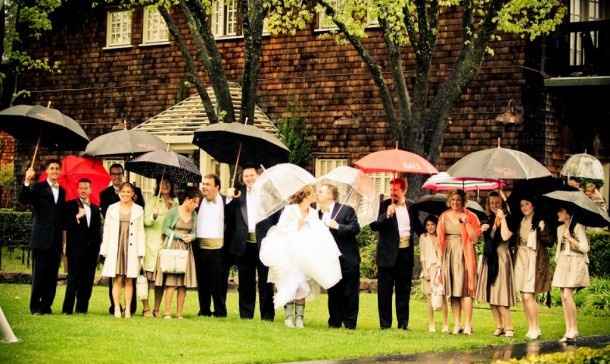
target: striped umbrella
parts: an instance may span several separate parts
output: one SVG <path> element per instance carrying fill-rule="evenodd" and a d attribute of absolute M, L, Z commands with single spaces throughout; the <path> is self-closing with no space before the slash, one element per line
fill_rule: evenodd
<path fill-rule="evenodd" d="M 504 182 L 497 180 L 487 180 L 465 179 L 451 177 L 447 172 L 441 172 L 432 176 L 425 181 L 422 187 L 433 192 L 447 191 L 460 189 L 466 191 L 484 191 L 501 189 L 505 186 Z"/>

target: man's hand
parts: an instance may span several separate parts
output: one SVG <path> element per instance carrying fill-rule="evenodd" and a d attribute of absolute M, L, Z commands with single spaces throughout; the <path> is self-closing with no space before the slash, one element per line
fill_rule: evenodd
<path fill-rule="evenodd" d="M 544 231 L 545 227 L 544 221 L 541 220 L 538 225 L 538 226 L 540 229 L 540 231 Z"/>
<path fill-rule="evenodd" d="M 77 215 L 75 216 L 76 220 L 76 221 L 79 225 L 80 223 L 79 219 L 87 214 L 84 208 L 83 207 L 79 207 L 79 211 Z"/>
<path fill-rule="evenodd" d="M 230 197 L 235 198 L 239 198 L 241 195 L 241 191 L 236 190 L 236 189 L 232 187 L 227 190 L 227 195 Z"/>
<path fill-rule="evenodd" d="M 339 227 L 338 223 L 333 219 L 331 220 L 325 221 L 326 226 L 332 229 L 333 229 L 337 230 Z"/>
<path fill-rule="evenodd" d="M 182 238 L 182 240 L 186 243 L 191 243 L 193 239 L 193 235 L 191 234 L 184 234 Z"/>
<path fill-rule="evenodd" d="M 394 216 L 396 212 L 396 205 L 394 204 L 392 204 L 388 206 L 387 210 L 386 215 L 388 218 Z"/>
<path fill-rule="evenodd" d="M 36 172 L 32 168 L 28 168 L 26 171 L 25 176 L 25 183 L 30 184 L 33 180 L 35 176 Z"/>

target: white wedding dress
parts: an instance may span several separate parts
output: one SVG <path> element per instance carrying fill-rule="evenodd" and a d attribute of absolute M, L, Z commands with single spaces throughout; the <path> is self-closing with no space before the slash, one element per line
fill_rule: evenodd
<path fill-rule="evenodd" d="M 299 206 L 294 203 L 285 207 L 280 217 L 278 224 L 272 227 L 261 243 L 260 256 L 262 263 L 269 267 L 268 282 L 275 284 L 274 306 L 277 310 L 293 300 L 307 298 L 313 290 L 307 280 L 313 281 L 325 289 L 331 288 L 342 278 L 339 259 L 341 254 L 334 239 L 328 229 L 318 217 L 317 211 L 310 208 L 304 224 L 299 230 L 298 223 L 302 216 Z"/>

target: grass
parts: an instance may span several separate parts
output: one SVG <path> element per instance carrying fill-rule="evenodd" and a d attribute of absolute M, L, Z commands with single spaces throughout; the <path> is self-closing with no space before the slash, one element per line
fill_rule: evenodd
<path fill-rule="evenodd" d="M 283 313 L 278 313 L 275 323 L 263 322 L 257 319 L 250 321 L 239 320 L 237 313 L 237 293 L 231 292 L 228 298 L 229 317 L 225 319 L 201 318 L 196 316 L 196 293 L 188 291 L 185 320 L 145 319 L 139 316 L 129 320 L 115 319 L 107 314 L 107 288 L 95 287 L 89 315 L 68 316 L 60 314 L 65 286 L 59 286 L 52 315 L 32 316 L 28 313 L 29 285 L 0 284 L 0 303 L 21 343 L 10 345 L 0 344 L 0 363 L 148 363 L 263 363 L 321 359 L 353 358 L 379 355 L 436 351 L 465 350 L 492 344 L 503 344 L 522 341 L 525 330 L 524 316 L 520 310 L 514 311 L 516 338 L 512 340 L 491 336 L 494 327 L 490 312 L 485 306 L 477 306 L 474 313 L 475 333 L 470 337 L 427 333 L 425 303 L 412 299 L 410 329 L 407 333 L 396 329 L 382 331 L 378 329 L 375 294 L 361 294 L 360 314 L 357 331 L 327 329 L 326 294 L 308 303 L 306 310 L 306 328 L 302 330 L 288 329 L 283 326 Z M 564 328 L 561 308 L 545 308 L 540 311 L 544 339 L 555 339 L 561 337 Z M 595 318 L 579 316 L 581 335 L 610 334 L 610 317 Z"/>

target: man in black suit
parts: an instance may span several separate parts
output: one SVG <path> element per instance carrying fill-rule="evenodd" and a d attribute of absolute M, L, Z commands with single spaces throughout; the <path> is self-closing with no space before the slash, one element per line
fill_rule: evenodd
<path fill-rule="evenodd" d="M 381 329 L 386 329 L 392 327 L 392 297 L 394 289 L 396 294 L 396 313 L 399 329 L 407 330 L 409 319 L 409 305 L 413 267 L 414 247 L 414 230 L 406 202 L 407 185 L 405 180 L 397 178 L 391 181 L 391 188 L 390 199 L 386 200 L 381 203 L 378 219 L 370 227 L 379 233 L 376 261 L 378 268 L 378 310 Z"/>
<path fill-rule="evenodd" d="M 90 202 L 91 188 L 91 183 L 89 179 L 84 178 L 78 181 L 79 198 L 70 201 L 66 204 L 64 229 L 65 233 L 65 250 L 68 260 L 68 273 L 67 284 L 63 306 L 63 313 L 72 315 L 76 299 L 76 313 L 87 313 L 89 301 L 91 296 L 95 273 L 102 237 L 101 215 L 99 208 Z"/>
<path fill-rule="evenodd" d="M 32 232 L 30 246 L 32 253 L 32 287 L 30 301 L 30 313 L 35 314 L 52 314 L 51 307 L 55 296 L 58 273 L 62 250 L 62 220 L 65 204 L 65 190 L 59 186 L 58 181 L 61 166 L 59 160 L 52 160 L 46 163 L 47 180 L 41 182 L 33 183 L 36 172 L 30 167 L 26 172 L 24 185 L 19 195 L 19 201 L 24 204 L 29 204 L 32 208 Z"/>
<path fill-rule="evenodd" d="M 103 218 L 105 218 L 106 212 L 109 206 L 119 201 L 119 189 L 122 183 L 123 183 L 124 169 L 121 164 L 116 163 L 111 165 L 109 170 L 111 177 L 111 185 L 100 193 L 100 208 Z M 135 187 L 135 191 L 134 202 L 143 207 L 145 207 L 145 202 L 140 188 Z M 112 316 L 114 313 L 114 303 L 112 295 L 112 279 L 108 279 L 109 294 L 110 306 L 108 311 Z M 130 310 L 133 315 L 137 309 L 137 300 L 132 298 Z M 135 293 L 135 279 L 134 278 L 133 289 Z"/>
<path fill-rule="evenodd" d="M 329 228 L 341 253 L 340 260 L 342 279 L 334 286 L 328 290 L 328 306 L 329 314 L 328 325 L 332 328 L 339 328 L 343 326 L 348 329 L 356 329 L 359 306 L 360 272 L 360 255 L 356 235 L 360 232 L 360 228 L 355 211 L 352 207 L 337 203 L 338 195 L 337 187 L 331 184 L 323 184 L 318 187 L 317 194 L 318 200 L 319 216 Z"/>
<path fill-rule="evenodd" d="M 237 263 L 239 284 L 238 290 L 239 294 L 239 311 L 241 319 L 253 319 L 256 300 L 256 277 L 258 272 L 260 282 L 261 276 L 266 276 L 268 268 L 262 264 L 259 258 L 260 246 L 257 242 L 256 231 L 256 198 L 252 189 L 258 175 L 256 168 L 247 166 L 242 170 L 242 180 L 244 185 L 230 203 L 233 214 L 232 218 L 233 234 L 229 248 L 229 252 L 233 259 Z M 258 284 L 261 315 L 262 319 L 274 319 L 270 312 L 265 312 L 269 307 L 260 301 L 268 296 L 263 290 L 268 290 L 268 284 Z M 271 310 L 274 304 L 270 301 Z"/>

